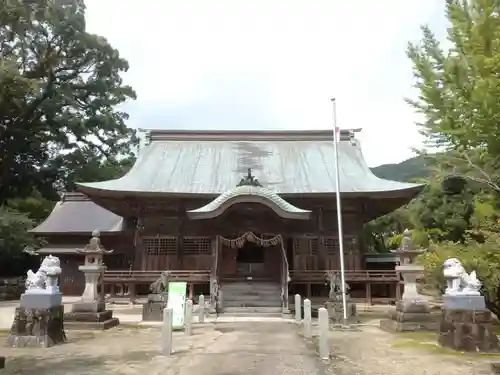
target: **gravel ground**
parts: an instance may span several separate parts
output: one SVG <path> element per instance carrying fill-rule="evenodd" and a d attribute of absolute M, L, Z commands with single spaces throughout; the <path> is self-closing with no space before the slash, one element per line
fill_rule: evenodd
<path fill-rule="evenodd" d="M 377 326 L 363 326 L 354 331 L 331 331 L 332 357 L 329 362 L 323 362 L 318 359 L 312 342 L 301 337 L 298 333 L 302 330 L 293 323 L 279 322 L 237 322 L 233 323 L 219 323 L 196 326 L 192 336 L 187 336 L 182 332 L 174 332 L 174 355 L 165 358 L 159 354 L 161 336 L 159 327 L 143 328 L 132 328 L 118 327 L 105 332 L 86 332 L 68 331 L 68 343 L 46 349 L 18 349 L 5 347 L 6 335 L 0 335 L 0 354 L 7 357 L 7 368 L 1 371 L 2 375 L 24 374 L 51 375 L 100 375 L 105 374 L 128 375 L 137 374 L 152 375 L 355 375 L 491 375 L 489 364 L 492 358 L 448 355 L 425 349 L 418 345 L 418 340 L 413 341 L 415 346 L 408 345 L 410 337 L 382 332 Z"/>
<path fill-rule="evenodd" d="M 336 375 L 482 375 L 491 374 L 490 367 L 491 357 L 478 358 L 474 357 L 440 353 L 438 349 L 434 350 L 421 346 L 418 340 L 407 339 L 404 335 L 387 333 L 374 326 L 364 326 L 355 331 L 331 331 L 331 337 L 332 351 L 333 357 L 331 361 L 330 370 Z M 435 342 L 432 338 L 428 338 L 423 341 Z"/>

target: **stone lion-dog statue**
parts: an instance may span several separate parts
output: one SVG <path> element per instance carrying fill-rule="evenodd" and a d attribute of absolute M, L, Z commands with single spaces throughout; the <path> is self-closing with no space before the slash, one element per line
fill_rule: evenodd
<path fill-rule="evenodd" d="M 469 275 L 465 270 L 461 262 L 456 258 L 449 258 L 443 263 L 444 269 L 443 273 L 447 284 L 447 287 L 445 291 L 445 295 L 453 295 L 451 296 L 460 295 L 481 295 L 479 291 L 482 284 L 478 279 L 474 270 Z"/>

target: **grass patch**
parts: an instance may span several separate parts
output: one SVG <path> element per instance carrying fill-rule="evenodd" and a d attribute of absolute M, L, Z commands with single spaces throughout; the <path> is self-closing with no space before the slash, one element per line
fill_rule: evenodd
<path fill-rule="evenodd" d="M 443 347 L 437 344 L 437 342 L 422 342 L 415 339 L 401 339 L 393 342 L 391 345 L 394 348 L 398 348 L 421 349 L 429 352 L 433 354 L 456 356 L 460 357 L 475 358 L 491 358 L 500 359 L 500 353 L 496 353 L 464 352 L 456 351 L 452 349 Z"/>
<path fill-rule="evenodd" d="M 421 341 L 436 340 L 437 338 L 437 334 L 436 332 L 426 331 L 416 331 L 412 332 L 397 332 L 393 334 L 397 335 L 399 338 L 404 339 Z"/>
<path fill-rule="evenodd" d="M 500 335 L 500 326 L 498 325 L 494 325 L 492 329 L 493 329 L 493 333 L 497 335 Z"/>

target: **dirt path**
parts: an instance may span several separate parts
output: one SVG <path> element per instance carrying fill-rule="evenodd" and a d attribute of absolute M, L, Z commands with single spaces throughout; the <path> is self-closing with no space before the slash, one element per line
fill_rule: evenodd
<path fill-rule="evenodd" d="M 189 355 L 167 366 L 159 366 L 158 372 L 150 372 L 151 375 L 163 374 L 174 375 L 320 375 L 326 375 L 325 369 L 318 359 L 313 349 L 297 335 L 295 326 L 290 323 L 272 322 L 274 323 L 233 323 L 217 324 L 214 328 L 222 334 L 212 345 L 194 351 Z M 166 365 L 169 360 L 162 360 Z M 166 367 L 170 369 L 165 372 Z"/>
<path fill-rule="evenodd" d="M 396 335 L 387 333 L 374 326 L 360 327 L 359 331 L 333 331 L 331 335 L 332 353 L 334 357 L 331 363 L 330 370 L 336 375 L 484 375 L 491 374 L 489 363 L 492 358 L 474 358 L 440 353 L 438 349 L 434 350 L 432 346 L 422 347 L 418 340 L 413 340 L 401 335 Z M 428 338 L 429 343 L 433 342 L 432 338 Z"/>
<path fill-rule="evenodd" d="M 46 349 L 17 349 L 2 347 L 5 337 L 0 336 L 0 353 L 7 357 L 7 368 L 2 371 L 2 375 L 20 374 L 55 375 L 100 375 L 105 374 L 130 375 L 134 374 L 165 375 L 325 375 L 325 372 L 312 349 L 297 335 L 295 326 L 290 323 L 275 322 L 271 323 L 222 323 L 202 328 L 195 328 L 193 336 L 187 337 L 181 332 L 174 335 L 174 355 L 167 357 L 160 356 L 160 328 L 137 329 L 119 328 L 105 332 L 87 333 L 68 332 L 69 343 Z"/>

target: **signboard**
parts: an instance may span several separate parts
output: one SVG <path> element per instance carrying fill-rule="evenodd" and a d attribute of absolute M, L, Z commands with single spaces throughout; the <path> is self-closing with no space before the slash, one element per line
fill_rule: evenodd
<path fill-rule="evenodd" d="M 172 308 L 173 312 L 173 316 L 172 329 L 183 329 L 184 325 L 185 309 L 186 300 L 187 284 L 186 282 L 169 282 L 168 289 L 168 297 L 167 308 Z"/>

